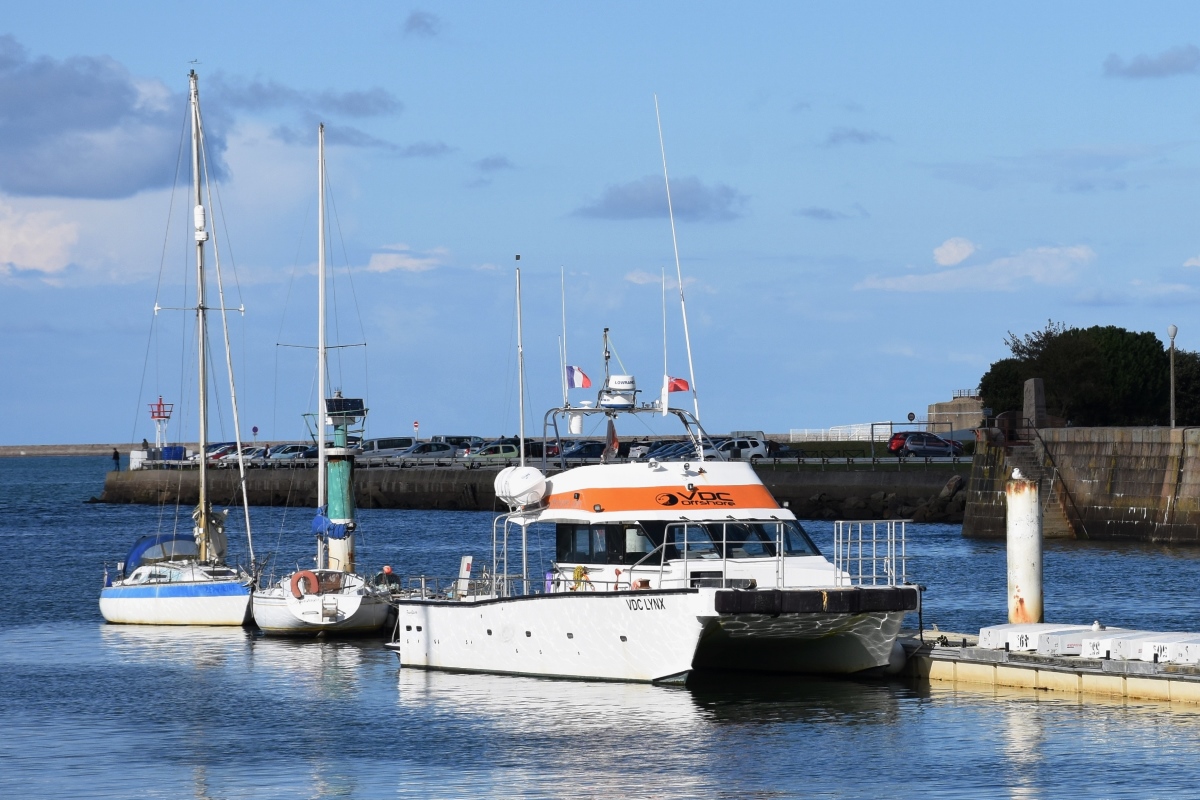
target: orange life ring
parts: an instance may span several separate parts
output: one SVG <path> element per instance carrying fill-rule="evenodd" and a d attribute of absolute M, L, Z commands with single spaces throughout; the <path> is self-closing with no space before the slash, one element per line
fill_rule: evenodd
<path fill-rule="evenodd" d="M 296 599 L 301 599 L 305 596 L 305 592 L 301 590 L 300 585 L 301 580 L 307 581 L 308 585 L 308 594 L 315 594 L 319 593 L 319 580 L 317 575 L 313 572 L 309 570 L 302 570 L 293 574 L 290 584 L 292 594 Z"/>

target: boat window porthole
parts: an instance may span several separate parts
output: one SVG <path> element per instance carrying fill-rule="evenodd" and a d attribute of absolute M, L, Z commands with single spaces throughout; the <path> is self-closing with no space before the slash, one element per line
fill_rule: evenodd
<path fill-rule="evenodd" d="M 527 638 L 532 636 L 530 635 L 532 635 L 530 631 L 526 631 L 525 634 L 527 637 Z"/>
<path fill-rule="evenodd" d="M 406 631 L 412 631 L 412 627 L 413 626 L 410 625 L 406 626 Z"/>
<path fill-rule="evenodd" d="M 573 499 L 578 500 L 580 497 L 580 493 L 575 491 Z"/>
<path fill-rule="evenodd" d="M 418 632 L 422 631 L 422 626 L 417 625 L 416 629 Z"/>
<path fill-rule="evenodd" d="M 487 635 L 491 636 L 492 635 L 492 631 L 491 629 L 487 629 Z"/>
<path fill-rule="evenodd" d="M 567 638 L 569 639 L 573 639 L 573 633 L 569 632 L 567 634 Z"/>
<path fill-rule="evenodd" d="M 627 642 L 627 638 L 625 635 L 621 635 L 620 637 L 620 641 L 625 642 Z"/>

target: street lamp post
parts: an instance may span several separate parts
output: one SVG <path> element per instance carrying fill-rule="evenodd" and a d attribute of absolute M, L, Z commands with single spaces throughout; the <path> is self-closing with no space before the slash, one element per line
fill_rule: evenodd
<path fill-rule="evenodd" d="M 1170 341 L 1170 424 L 1172 429 L 1176 427 L 1175 400 L 1175 377 L 1174 362 L 1175 338 L 1179 329 L 1173 324 L 1168 327 L 1168 333 Z"/>

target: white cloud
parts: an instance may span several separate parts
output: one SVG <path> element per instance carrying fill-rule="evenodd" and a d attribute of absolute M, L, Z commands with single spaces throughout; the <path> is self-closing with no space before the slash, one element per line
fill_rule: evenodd
<path fill-rule="evenodd" d="M 1027 283 L 1046 285 L 1059 285 L 1071 282 L 1077 275 L 1081 267 L 1094 259 L 1096 253 L 1087 246 L 1078 245 L 1067 247 L 1044 247 L 1028 249 L 1016 255 L 997 259 L 989 263 L 929 273 L 890 277 L 871 276 L 856 285 L 855 289 L 875 289 L 910 292 L 933 291 L 957 291 L 982 289 L 1012 291 Z"/>
<path fill-rule="evenodd" d="M 636 270 L 626 274 L 624 279 L 629 282 L 638 285 L 657 284 L 661 285 L 663 279 L 661 275 L 654 274 L 640 270 Z"/>
<path fill-rule="evenodd" d="M 19 212 L 7 205 L 0 205 L 0 272 L 7 272 L 13 269 L 37 271 L 49 275 L 63 271 L 71 262 L 72 250 L 78 239 L 78 226 L 73 222 L 63 221 L 60 215 L 51 211 Z"/>
<path fill-rule="evenodd" d="M 444 248 L 436 248 L 420 253 L 413 251 L 407 244 L 400 243 L 384 246 L 383 251 L 371 254 L 367 269 L 371 272 L 388 272 L 398 270 L 410 272 L 423 272 L 435 269 L 443 264 L 449 252 Z"/>
<path fill-rule="evenodd" d="M 954 266 L 965 260 L 977 250 L 977 246 L 968 239 L 961 237 L 952 237 L 933 250 L 934 258 L 939 265 L 946 266 Z"/>
<path fill-rule="evenodd" d="M 1187 267 L 1200 267 L 1200 256 L 1192 257 L 1188 259 L 1184 262 L 1182 266 Z"/>
<path fill-rule="evenodd" d="M 662 274 L 651 273 L 643 270 L 635 270 L 628 273 L 623 277 L 625 281 L 638 285 L 647 285 L 662 286 L 663 280 Z M 674 276 L 668 274 L 666 277 L 666 289 L 676 289 L 679 285 Z M 693 277 L 684 278 L 684 287 L 691 287 L 697 283 L 697 279 Z"/>

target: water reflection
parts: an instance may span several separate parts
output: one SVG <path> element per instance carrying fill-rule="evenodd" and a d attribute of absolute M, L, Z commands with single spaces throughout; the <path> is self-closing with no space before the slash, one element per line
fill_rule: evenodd
<path fill-rule="evenodd" d="M 437 765 L 418 757 L 404 767 L 425 786 L 437 787 L 438 796 L 486 795 L 646 797 L 646 783 L 653 784 L 655 797 L 697 797 L 713 789 L 703 717 L 687 689 L 639 684 L 570 681 L 401 669 L 397 673 L 397 709 L 401 717 L 421 719 L 428 741 L 453 741 L 455 746 Z M 669 787 L 654 777 L 664 773 L 673 775 Z M 481 758 L 492 766 L 480 771 Z"/>
<path fill-rule="evenodd" d="M 709 720 L 719 723 L 758 725 L 771 725 L 784 723 L 833 724 L 846 726 L 890 724 L 897 719 L 902 699 L 910 694 L 900 683 L 746 673 L 708 673 L 693 677 L 688 686 L 693 702 Z"/>
<path fill-rule="evenodd" d="M 292 701 L 309 702 L 343 700 L 352 701 L 360 694 L 364 678 L 364 653 L 370 650 L 378 660 L 387 654 L 378 640 L 316 640 L 255 636 L 250 638 L 249 661 L 257 677 Z"/>
<path fill-rule="evenodd" d="M 99 645 L 109 659 L 122 663 L 153 663 L 201 669 L 219 668 L 228 665 L 230 661 L 244 662 L 247 642 L 251 635 L 240 627 L 226 627 L 148 626 L 134 625 L 100 625 L 99 630 Z"/>

